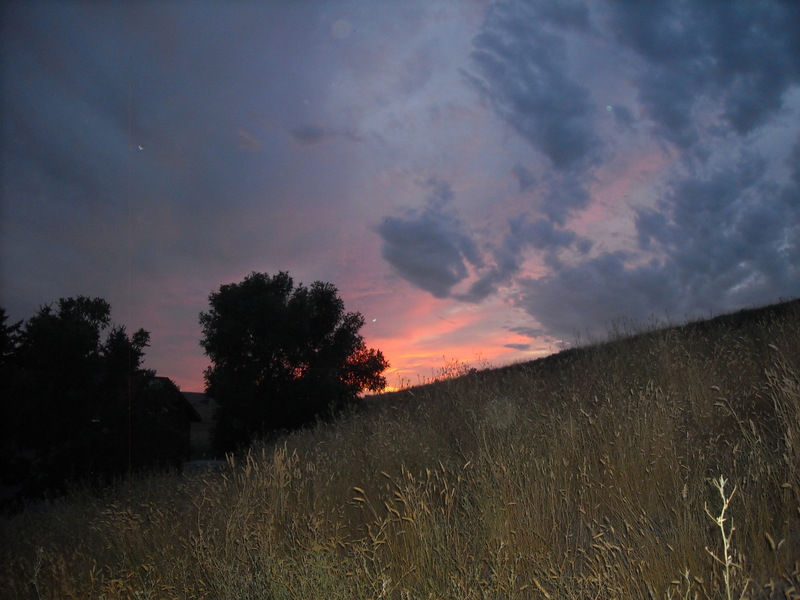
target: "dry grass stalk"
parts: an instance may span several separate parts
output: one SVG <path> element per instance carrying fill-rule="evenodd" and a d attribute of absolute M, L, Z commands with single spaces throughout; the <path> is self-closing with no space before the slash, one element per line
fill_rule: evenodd
<path fill-rule="evenodd" d="M 272 445 L 255 444 L 245 456 L 231 457 L 225 470 L 189 476 L 151 476 L 125 482 L 101 497 L 82 492 L 0 522 L 0 580 L 7 598 L 174 599 L 310 598 L 560 598 L 789 599 L 798 597 L 800 565 L 800 302 L 774 315 L 645 333 L 570 351 L 535 363 L 479 372 L 463 370 L 434 383 L 366 401 L 366 407 L 330 426 L 293 434 Z M 708 478 L 721 471 L 728 476 L 713 480 L 717 495 L 709 498 Z M 728 477 L 738 485 L 729 493 Z"/>

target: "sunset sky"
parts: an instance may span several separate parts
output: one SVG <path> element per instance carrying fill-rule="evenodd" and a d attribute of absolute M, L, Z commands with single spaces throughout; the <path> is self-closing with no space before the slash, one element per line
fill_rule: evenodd
<path fill-rule="evenodd" d="M 447 361 L 506 363 L 531 359 L 586 339 L 603 337 L 614 324 L 686 320 L 800 296 L 800 2 L 395 0 L 78 2 L 25 0 L 2 5 L 2 146 L 0 214 L 0 303 L 15 321 L 31 317 L 39 306 L 69 296 L 103 297 L 112 305 L 114 322 L 152 332 L 144 363 L 189 391 L 203 390 L 199 315 L 221 284 L 241 281 L 248 273 L 288 271 L 296 282 L 328 281 L 337 286 L 347 309 L 363 313 L 366 345 L 382 350 L 391 364 L 390 385 L 428 378 Z"/>

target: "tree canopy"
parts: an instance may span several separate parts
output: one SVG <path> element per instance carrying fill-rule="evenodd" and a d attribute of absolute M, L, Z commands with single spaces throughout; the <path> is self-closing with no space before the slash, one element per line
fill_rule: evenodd
<path fill-rule="evenodd" d="M 213 364 L 205 371 L 206 392 L 219 406 L 213 440 L 218 451 L 230 451 L 258 436 L 284 429 L 294 429 L 312 422 L 317 418 L 340 410 L 364 391 L 379 391 L 385 388 L 386 381 L 382 374 L 389 365 L 379 350 L 367 348 L 359 332 L 364 323 L 364 317 L 358 312 L 346 312 L 335 285 L 317 281 L 308 287 L 296 284 L 286 271 L 273 275 L 254 272 L 239 283 L 223 285 L 209 296 L 210 310 L 200 314 L 203 337 L 200 344 Z"/>

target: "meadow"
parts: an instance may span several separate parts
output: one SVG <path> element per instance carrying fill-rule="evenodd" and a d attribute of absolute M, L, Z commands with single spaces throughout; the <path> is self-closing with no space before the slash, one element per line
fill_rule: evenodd
<path fill-rule="evenodd" d="M 609 338 L 528 363 L 478 371 L 451 365 L 436 381 L 364 400 L 363 407 L 337 420 L 266 443 L 258 443 L 217 471 L 134 477 L 100 494 L 77 490 L 64 499 L 38 505 L 0 521 L 0 588 L 4 599 L 62 599 L 410 599 L 800 599 L 800 300 L 679 326 L 612 329 Z"/>

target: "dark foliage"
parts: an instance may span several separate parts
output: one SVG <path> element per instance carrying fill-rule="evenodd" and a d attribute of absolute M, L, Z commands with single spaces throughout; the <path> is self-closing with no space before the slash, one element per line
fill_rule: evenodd
<path fill-rule="evenodd" d="M 387 383 L 381 374 L 389 366 L 380 351 L 367 348 L 358 332 L 365 322 L 361 314 L 345 311 L 337 289 L 329 283 L 315 282 L 310 287 L 296 286 L 287 272 L 281 272 L 273 276 L 263 273 L 253 273 L 239 283 L 224 285 L 209 296 L 210 310 L 199 315 L 203 331 L 202 347 L 213 363 L 205 373 L 206 393 L 215 399 L 219 406 L 213 441 L 218 452 L 231 451 L 257 437 L 286 429 L 295 429 L 313 422 L 318 418 L 338 412 L 365 390 L 381 391 Z"/>
<path fill-rule="evenodd" d="M 104 299 L 82 297 L 59 299 L 55 306 L 44 306 L 26 322 L 6 325 L 7 316 L 2 308 L 0 330 L 0 416 L 3 436 L 0 445 L 0 462 L 5 504 L 60 493 L 73 482 L 102 483 L 132 470 L 162 462 L 164 457 L 150 444 L 140 442 L 158 438 L 163 426 L 164 393 L 159 392 L 154 372 L 141 368 L 145 348 L 149 342 L 149 333 L 142 329 L 129 336 L 123 326 L 113 325 L 110 320 L 111 307 Z"/>

